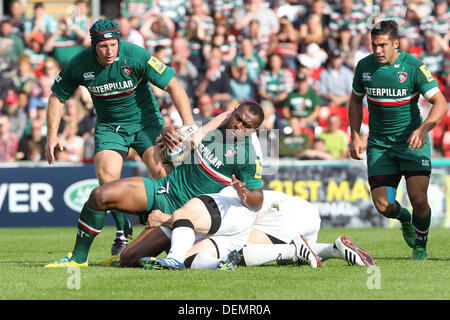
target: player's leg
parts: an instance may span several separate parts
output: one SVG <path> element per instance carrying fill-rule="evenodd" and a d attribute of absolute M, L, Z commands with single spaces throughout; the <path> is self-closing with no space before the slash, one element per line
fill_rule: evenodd
<path fill-rule="evenodd" d="M 170 246 L 170 239 L 161 228 L 157 227 L 158 228 L 144 229 L 140 235 L 134 240 L 124 249 L 120 255 L 120 267 L 136 267 L 140 266 L 139 261 L 142 257 L 156 257 L 164 251 L 169 250 Z"/>
<path fill-rule="evenodd" d="M 79 217 L 77 231 L 76 241 L 72 257 L 69 259 L 79 264 L 86 263 L 90 248 L 96 236 L 101 232 L 103 228 L 107 210 L 117 210 L 129 213 L 141 213 L 147 211 L 149 207 L 146 186 L 142 178 L 138 177 L 133 177 L 114 181 L 95 188 L 91 193 L 88 200 L 84 205 Z M 51 267 L 60 267 L 66 265 L 56 262 L 46 266 Z"/>
<path fill-rule="evenodd" d="M 123 163 L 127 155 L 127 152 L 123 150 L 101 150 L 96 153 L 94 157 L 94 161 L 97 177 L 100 185 L 120 179 Z M 132 234 L 132 227 L 131 223 L 123 213 L 119 211 L 113 210 L 110 212 L 116 224 L 116 232 L 111 251 L 111 255 L 117 255 L 128 245 L 128 239 Z"/>
<path fill-rule="evenodd" d="M 412 223 L 414 227 L 415 235 L 415 239 L 413 253 L 413 259 L 421 260 L 425 260 L 427 257 L 426 244 L 427 246 L 428 235 L 431 219 L 431 209 L 428 203 L 427 192 L 430 178 L 426 175 L 412 175 L 410 173 L 406 175 L 406 182 L 408 195 L 413 208 Z"/>

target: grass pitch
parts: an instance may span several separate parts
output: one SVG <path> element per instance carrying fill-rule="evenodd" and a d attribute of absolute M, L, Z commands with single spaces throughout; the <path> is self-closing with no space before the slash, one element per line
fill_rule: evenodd
<path fill-rule="evenodd" d="M 349 234 L 358 246 L 371 252 L 377 263 L 379 270 L 348 266 L 344 260 L 327 260 L 319 270 L 307 267 L 277 266 L 273 264 L 257 267 L 242 267 L 233 272 L 209 270 L 159 271 L 125 268 L 106 268 L 101 266 L 101 262 L 108 257 L 115 229 L 107 226 L 94 242 L 89 259 L 90 267 L 80 269 L 79 290 L 66 269 L 44 269 L 44 265 L 63 256 L 74 247 L 76 228 L 0 228 L 0 300 L 55 300 L 126 300 L 130 299 L 165 300 L 261 300 L 346 299 L 431 300 L 450 299 L 450 229 L 430 229 L 427 261 L 411 261 L 411 250 L 403 241 L 400 230 L 379 228 L 359 229 L 325 228 L 320 231 L 318 242 L 331 243 L 341 234 Z M 135 227 L 135 236 L 141 232 L 142 227 Z"/>

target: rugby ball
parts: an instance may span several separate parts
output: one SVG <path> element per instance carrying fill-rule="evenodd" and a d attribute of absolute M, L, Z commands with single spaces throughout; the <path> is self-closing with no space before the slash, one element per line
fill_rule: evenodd
<path fill-rule="evenodd" d="M 178 135 L 182 138 L 183 142 L 179 143 L 173 150 L 169 150 L 169 148 L 166 148 L 165 153 L 166 160 L 172 163 L 177 163 L 182 162 L 186 150 L 189 146 L 189 139 L 195 131 L 197 131 L 199 127 L 193 123 L 189 125 L 185 125 L 178 129 Z"/>

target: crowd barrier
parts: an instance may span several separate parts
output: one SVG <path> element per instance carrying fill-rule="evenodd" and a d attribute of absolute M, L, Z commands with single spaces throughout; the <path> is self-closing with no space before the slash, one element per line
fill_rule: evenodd
<path fill-rule="evenodd" d="M 307 161 L 273 160 L 263 162 L 263 176 L 264 188 L 279 191 L 308 200 L 319 209 L 323 227 L 339 226 L 352 228 L 363 227 L 398 227 L 396 220 L 387 219 L 377 213 L 371 201 L 365 162 L 352 160 L 338 161 Z M 79 213 L 91 190 L 98 185 L 94 166 L 90 164 L 58 164 L 50 166 L 44 162 L 39 163 L 24 163 L 0 164 L 0 227 L 29 227 L 72 226 L 76 225 Z M 433 167 L 428 194 L 430 205 L 432 209 L 432 227 L 443 227 L 450 228 L 450 160 L 437 159 L 432 161 Z M 144 163 L 126 162 L 122 172 L 122 177 L 139 176 L 149 176 Z M 404 206 L 411 209 L 406 190 L 406 184 L 403 178 L 397 191 L 397 200 Z M 107 226 L 114 223 L 110 216 L 106 220 Z"/>

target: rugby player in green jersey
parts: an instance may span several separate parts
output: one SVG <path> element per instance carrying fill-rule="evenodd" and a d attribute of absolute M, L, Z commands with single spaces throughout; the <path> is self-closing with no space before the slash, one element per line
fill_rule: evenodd
<path fill-rule="evenodd" d="M 142 177 L 133 177 L 116 180 L 98 187 L 92 191 L 80 214 L 78 224 L 76 241 L 74 250 L 62 258 L 45 266 L 50 267 L 87 266 L 88 253 L 95 236 L 100 233 L 103 227 L 107 210 L 118 210 L 132 214 L 146 214 L 157 208 L 165 213 L 171 214 L 194 198 L 203 194 L 218 192 L 227 186 L 233 185 L 239 189 L 238 193 L 246 206 L 253 210 L 257 210 L 261 207 L 263 199 L 261 175 L 262 171 L 260 147 L 254 133 L 264 119 L 264 114 L 262 109 L 259 105 L 252 102 L 244 102 L 226 118 L 222 121 L 218 129 L 208 133 L 198 143 L 186 157 L 185 161 L 165 177 L 158 179 L 153 179 Z"/>
<path fill-rule="evenodd" d="M 168 92 L 179 113 L 184 124 L 193 124 L 193 118 L 187 94 L 174 76 L 176 72 L 152 56 L 144 49 L 120 39 L 119 27 L 113 22 L 107 19 L 97 21 L 90 29 L 91 45 L 75 56 L 57 76 L 52 87 L 52 93 L 49 99 L 47 114 L 47 124 L 48 132 L 46 146 L 46 159 L 50 165 L 55 162 L 54 149 L 63 147 L 57 133 L 64 103 L 80 85 L 86 87 L 90 93 L 97 115 L 97 123 L 94 136 L 95 140 L 95 152 L 94 161 L 97 177 L 100 185 L 119 179 L 124 161 L 131 146 L 139 154 L 154 178 L 165 177 L 168 164 L 163 164 L 154 145 L 163 128 L 164 122 L 160 114 L 156 99 L 150 88 L 150 83 Z M 119 254 L 127 244 L 127 237 L 132 233 L 131 224 L 122 212 L 111 211 L 116 223 L 117 231 L 111 254 Z M 169 137 L 174 128 L 168 130 Z"/>
<path fill-rule="evenodd" d="M 362 106 L 364 95 L 367 95 L 369 111 L 369 136 L 367 150 L 367 162 L 369 182 L 374 206 L 385 217 L 397 219 L 401 222 L 404 239 L 413 250 L 412 258 L 416 260 L 427 260 L 426 247 L 431 217 L 431 209 L 428 203 L 427 192 L 431 170 L 431 148 L 428 134 L 442 119 L 447 112 L 447 103 L 437 84 L 427 67 L 418 59 L 411 55 L 397 50 L 399 45 L 398 24 L 392 20 L 378 22 L 371 31 L 373 53 L 362 60 L 357 64 L 353 81 L 353 90 L 348 110 L 351 133 L 350 154 L 353 159 L 362 160 L 363 144 L 359 137 L 363 113 Z M 412 214 L 395 200 L 397 187 L 402 176 L 405 176 L 407 191 L 413 210 Z M 432 108 L 425 120 L 421 118 L 418 102 L 420 94 L 432 104 Z"/>

